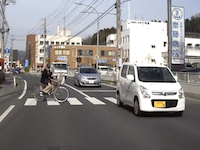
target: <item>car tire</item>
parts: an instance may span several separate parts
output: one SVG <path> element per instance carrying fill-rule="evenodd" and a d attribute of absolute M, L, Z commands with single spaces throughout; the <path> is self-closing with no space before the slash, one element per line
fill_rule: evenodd
<path fill-rule="evenodd" d="M 180 111 L 175 113 L 177 117 L 181 117 L 183 115 L 183 111 Z"/>
<path fill-rule="evenodd" d="M 119 92 L 117 92 L 117 97 L 116 95 L 117 99 L 117 105 L 118 107 L 122 107 L 123 105 L 123 103 L 121 101 Z"/>
<path fill-rule="evenodd" d="M 141 109 L 140 111 L 140 106 L 138 98 L 135 98 L 134 101 L 134 105 L 133 109 L 135 116 L 141 116 L 142 114 Z"/>

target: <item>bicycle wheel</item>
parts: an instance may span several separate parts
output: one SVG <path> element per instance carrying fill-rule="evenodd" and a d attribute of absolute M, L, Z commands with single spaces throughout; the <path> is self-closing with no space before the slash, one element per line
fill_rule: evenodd
<path fill-rule="evenodd" d="M 53 94 L 54 97 L 56 101 L 61 102 L 61 103 L 67 101 L 67 100 L 69 97 L 69 91 L 63 86 L 58 86 L 60 87 L 56 88 Z"/>
<path fill-rule="evenodd" d="M 44 94 L 41 90 L 42 88 L 40 86 L 36 86 L 34 89 L 34 98 L 38 101 L 43 101 L 45 99 Z"/>

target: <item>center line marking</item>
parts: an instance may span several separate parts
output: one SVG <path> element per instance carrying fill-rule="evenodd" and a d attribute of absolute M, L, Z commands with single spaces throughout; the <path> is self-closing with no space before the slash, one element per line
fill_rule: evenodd
<path fill-rule="evenodd" d="M 10 113 L 15 106 L 16 105 L 11 105 L 0 117 L 0 124 L 6 116 Z"/>

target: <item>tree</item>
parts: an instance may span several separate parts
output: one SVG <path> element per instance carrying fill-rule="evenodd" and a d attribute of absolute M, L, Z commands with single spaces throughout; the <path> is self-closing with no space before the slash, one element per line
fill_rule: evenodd
<path fill-rule="evenodd" d="M 90 35 L 87 36 L 87 37 L 83 39 L 83 45 L 91 45 L 92 43 L 93 37 Z"/>
<path fill-rule="evenodd" d="M 99 45 L 106 45 L 106 37 L 111 34 L 115 34 L 116 32 L 116 28 L 112 27 L 113 28 L 105 28 L 99 31 Z M 83 44 L 86 45 L 96 45 L 97 43 L 97 33 L 93 34 L 93 36 L 88 36 L 83 40 Z"/>
<path fill-rule="evenodd" d="M 199 13 L 195 15 L 193 15 L 190 19 L 186 19 L 185 22 L 185 31 L 188 32 L 200 33 L 200 13 Z"/>
<path fill-rule="evenodd" d="M 149 52 L 148 55 L 145 56 L 145 58 L 148 62 L 149 64 L 151 62 L 152 58 L 151 54 Z"/>

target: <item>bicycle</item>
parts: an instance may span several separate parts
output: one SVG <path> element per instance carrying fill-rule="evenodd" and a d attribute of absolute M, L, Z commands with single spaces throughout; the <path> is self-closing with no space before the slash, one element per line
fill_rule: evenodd
<path fill-rule="evenodd" d="M 66 101 L 67 101 L 67 100 L 69 97 L 69 92 L 67 88 L 63 86 L 65 82 L 65 78 L 63 76 L 61 80 L 59 80 L 49 79 L 55 84 L 52 84 L 52 86 L 50 90 L 49 89 L 48 93 L 45 93 L 41 90 L 43 90 L 43 86 L 41 85 L 37 85 L 34 89 L 34 98 L 38 101 L 43 101 L 45 99 L 45 95 L 53 95 L 54 98 L 57 102 L 62 103 Z M 63 100 L 59 99 L 56 94 L 57 94 L 57 92 L 61 94 L 61 95 L 63 94 L 59 91 L 64 90 L 65 92 L 63 93 L 67 94 Z M 37 97 L 39 94 L 39 98 Z"/>

